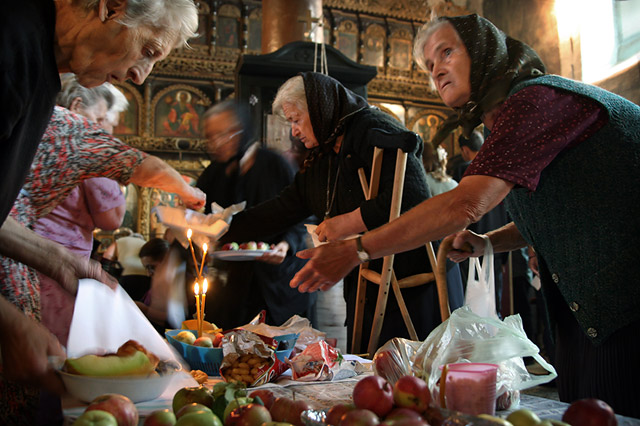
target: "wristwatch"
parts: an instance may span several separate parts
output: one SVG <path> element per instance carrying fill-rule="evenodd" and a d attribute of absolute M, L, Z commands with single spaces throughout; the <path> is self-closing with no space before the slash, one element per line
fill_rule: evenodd
<path fill-rule="evenodd" d="M 361 235 L 356 238 L 357 251 L 357 255 L 359 259 L 362 263 L 367 262 L 371 260 L 371 258 L 369 254 L 363 247 L 361 239 Z"/>

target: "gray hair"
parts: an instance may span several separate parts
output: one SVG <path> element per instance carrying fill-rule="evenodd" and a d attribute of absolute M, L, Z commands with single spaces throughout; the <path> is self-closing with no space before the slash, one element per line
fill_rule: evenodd
<path fill-rule="evenodd" d="M 278 90 L 272 105 L 272 112 L 277 115 L 284 116 L 283 108 L 282 107 L 284 103 L 295 105 L 300 111 L 308 111 L 308 107 L 303 78 L 300 74 L 287 80 Z"/>
<path fill-rule="evenodd" d="M 433 33 L 444 25 L 449 23 L 450 24 L 448 20 L 441 18 L 436 18 L 425 23 L 418 31 L 414 39 L 413 50 L 413 56 L 416 63 L 421 70 L 427 71 L 424 54 L 424 47 Z"/>
<path fill-rule="evenodd" d="M 127 0 L 125 14 L 118 22 L 123 25 L 132 28 L 141 27 L 147 27 L 160 30 L 164 32 L 175 31 L 178 37 L 176 43 L 173 47 L 183 45 L 187 46 L 187 40 L 197 36 L 198 22 L 198 12 L 193 0 Z M 95 10 L 98 6 L 100 0 L 74 0 L 74 3 L 88 11 Z"/>
<path fill-rule="evenodd" d="M 74 99 L 79 98 L 84 108 L 90 108 L 100 101 L 105 100 L 109 110 L 114 102 L 114 96 L 109 86 L 114 87 L 109 83 L 105 83 L 99 86 L 91 88 L 86 88 L 79 83 L 75 74 L 69 73 L 60 74 L 61 85 L 61 89 L 56 99 L 56 103 L 61 106 L 69 109 Z"/>

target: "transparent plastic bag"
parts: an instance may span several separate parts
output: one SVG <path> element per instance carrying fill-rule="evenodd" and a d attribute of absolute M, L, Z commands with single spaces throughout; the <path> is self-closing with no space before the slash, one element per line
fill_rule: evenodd
<path fill-rule="evenodd" d="M 438 383 L 441 373 L 440 367 L 448 363 L 473 362 L 498 364 L 496 397 L 509 405 L 500 406 L 501 410 L 519 404 L 518 391 L 552 381 L 557 375 L 554 367 L 547 363 L 539 353 L 539 348 L 528 339 L 523 329 L 521 319 L 518 314 L 507 317 L 503 320 L 481 317 L 473 313 L 468 307 L 464 306 L 454 311 L 449 319 L 433 330 L 417 351 L 415 361 L 412 366 L 413 374 L 424 379 L 427 383 L 434 399 L 438 400 Z M 532 356 L 548 373 L 537 376 L 529 373 L 524 364 L 523 357 Z"/>
<path fill-rule="evenodd" d="M 411 369 L 418 349 L 422 344 L 422 342 L 409 340 L 401 338 L 393 338 L 387 342 L 377 350 L 373 358 L 374 370 L 377 375 L 384 378 L 393 385 L 400 377 L 412 374 Z"/>

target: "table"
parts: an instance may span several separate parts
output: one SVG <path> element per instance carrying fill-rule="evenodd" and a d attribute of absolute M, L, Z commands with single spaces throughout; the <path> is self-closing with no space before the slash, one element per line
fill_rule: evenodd
<path fill-rule="evenodd" d="M 286 378 L 281 378 L 277 383 L 271 383 L 258 387 L 262 389 L 269 389 L 278 397 L 293 397 L 307 401 L 314 408 L 318 410 L 325 410 L 338 403 L 345 402 L 352 402 L 351 394 L 356 382 L 365 375 L 373 373 L 369 372 L 355 377 L 341 380 L 337 382 L 295 382 Z M 532 410 L 542 418 L 546 418 L 560 420 L 569 404 L 562 402 L 524 393 L 521 396 L 519 408 L 526 408 Z M 137 404 L 141 417 L 140 424 L 142 424 L 145 416 L 157 409 L 171 408 L 171 399 L 164 396 L 155 400 Z M 65 418 L 65 426 L 71 426 L 74 420 L 84 411 L 85 405 L 76 401 L 68 399 L 63 403 Z M 622 416 L 617 416 L 619 426 L 640 426 L 640 419 L 634 419 Z M 210 388 L 221 379 L 210 377 L 206 385 Z M 504 418 L 513 410 L 497 412 L 497 415 Z"/>

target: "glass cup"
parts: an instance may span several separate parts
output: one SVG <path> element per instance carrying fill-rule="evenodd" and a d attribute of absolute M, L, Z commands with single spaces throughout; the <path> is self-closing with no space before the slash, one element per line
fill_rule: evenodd
<path fill-rule="evenodd" d="M 495 415 L 496 391 L 496 381 L 498 365 L 494 364 L 480 363 L 458 363 L 447 365 L 446 377 L 440 378 L 445 381 L 445 400 L 447 409 L 459 411 L 466 414 L 473 415 L 484 414 Z"/>

